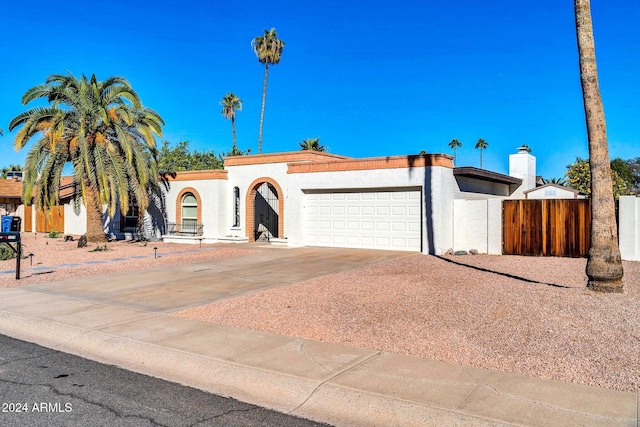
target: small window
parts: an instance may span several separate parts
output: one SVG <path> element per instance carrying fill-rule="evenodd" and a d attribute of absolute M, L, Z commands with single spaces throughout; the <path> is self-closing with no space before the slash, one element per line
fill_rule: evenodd
<path fill-rule="evenodd" d="M 197 220 L 197 212 L 198 208 L 197 201 L 196 197 L 191 193 L 186 193 L 182 199 L 182 232 L 195 232 L 196 228 Z"/>
<path fill-rule="evenodd" d="M 235 227 L 239 227 L 240 225 L 240 191 L 238 187 L 234 187 L 234 221 L 233 226 Z"/>
<path fill-rule="evenodd" d="M 132 203 L 129 207 L 128 211 L 122 216 L 121 231 L 135 231 L 138 225 L 139 209 L 136 203 Z"/>

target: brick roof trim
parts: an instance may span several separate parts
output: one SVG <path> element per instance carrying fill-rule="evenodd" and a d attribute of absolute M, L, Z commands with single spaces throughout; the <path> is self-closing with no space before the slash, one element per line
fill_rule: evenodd
<path fill-rule="evenodd" d="M 384 169 L 413 168 L 439 166 L 453 169 L 452 156 L 444 154 L 427 154 L 425 155 L 390 156 L 358 159 L 351 158 L 329 162 L 303 162 L 289 163 L 287 173 L 302 173 L 325 172 L 368 170 Z"/>

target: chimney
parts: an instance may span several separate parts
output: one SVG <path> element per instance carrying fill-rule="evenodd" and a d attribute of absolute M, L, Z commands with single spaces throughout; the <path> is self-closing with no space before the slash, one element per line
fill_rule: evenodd
<path fill-rule="evenodd" d="M 536 158 L 530 154 L 530 148 L 525 145 L 517 148 L 517 154 L 509 154 L 509 175 L 522 180 L 522 184 L 514 192 L 511 196 L 511 198 L 524 198 L 524 191 L 535 188 L 536 186 Z"/>

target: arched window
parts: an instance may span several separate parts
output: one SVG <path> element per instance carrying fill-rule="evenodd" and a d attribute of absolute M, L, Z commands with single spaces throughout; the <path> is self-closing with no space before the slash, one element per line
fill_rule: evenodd
<path fill-rule="evenodd" d="M 195 232 L 197 228 L 197 222 L 198 218 L 197 213 L 198 209 L 197 200 L 193 193 L 188 192 L 183 195 L 181 206 L 182 212 L 182 222 L 181 226 L 182 232 Z"/>
<path fill-rule="evenodd" d="M 233 227 L 239 227 L 240 225 L 240 191 L 238 187 L 234 187 L 234 218 Z"/>

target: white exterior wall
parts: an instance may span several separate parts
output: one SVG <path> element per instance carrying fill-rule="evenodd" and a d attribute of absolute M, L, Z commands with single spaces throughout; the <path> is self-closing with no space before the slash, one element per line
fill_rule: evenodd
<path fill-rule="evenodd" d="M 279 221 L 284 220 L 284 235 L 278 237 L 282 238 L 288 236 L 290 224 L 288 217 L 292 210 L 289 199 L 290 195 L 288 189 L 289 175 L 286 173 L 288 168 L 286 163 L 270 163 L 264 164 L 231 166 L 226 168 L 228 172 L 228 180 L 226 181 L 227 195 L 225 199 L 226 207 L 221 213 L 224 217 L 221 216 L 221 236 L 236 236 L 243 237 L 247 236 L 246 199 L 250 186 L 257 178 L 269 178 L 277 182 L 284 194 L 277 197 L 284 197 L 284 219 L 282 216 L 282 212 L 278 212 L 279 217 Z M 233 227 L 233 213 L 234 208 L 233 201 L 233 187 L 238 187 L 240 191 L 240 222 L 239 227 Z M 249 218 L 249 224 L 253 224 L 253 218 Z"/>
<path fill-rule="evenodd" d="M 454 206 L 453 225 L 454 227 L 453 250 L 465 250 L 476 249 L 479 253 L 492 254 L 502 254 L 502 199 L 493 198 L 484 200 L 465 200 L 459 199 L 454 201 Z"/>
<path fill-rule="evenodd" d="M 226 188 L 227 184 L 226 180 L 214 179 L 207 180 L 197 180 L 171 181 L 169 189 L 165 191 L 166 209 L 167 222 L 176 222 L 176 209 L 181 203 L 177 198 L 180 192 L 185 188 L 189 187 L 195 189 L 198 193 L 202 205 L 201 210 L 203 227 L 203 233 L 202 237 L 204 242 L 209 243 L 216 242 L 220 232 L 220 217 L 219 212 L 223 212 L 227 209 L 224 204 L 226 198 L 222 197 L 221 193 L 226 193 Z"/>
<path fill-rule="evenodd" d="M 328 172 L 296 173 L 289 175 L 289 189 L 285 205 L 285 226 L 287 230 L 288 245 L 301 247 L 304 243 L 304 230 L 305 190 L 333 190 L 386 189 L 414 189 L 423 188 L 422 195 L 423 222 L 422 231 L 423 253 L 442 254 L 452 245 L 452 232 L 451 219 L 453 212 L 453 176 L 452 169 L 443 167 L 407 168 Z"/>
<path fill-rule="evenodd" d="M 629 261 L 640 261 L 640 198 L 633 196 L 621 196 L 619 199 L 619 245 L 622 259 Z"/>
<path fill-rule="evenodd" d="M 80 204 L 80 208 L 78 214 L 75 213 L 73 202 L 71 202 L 64 205 L 64 234 L 71 235 L 84 235 L 86 232 L 86 224 L 87 220 L 86 209 L 84 204 Z M 35 215 L 32 216 L 35 218 Z"/>

